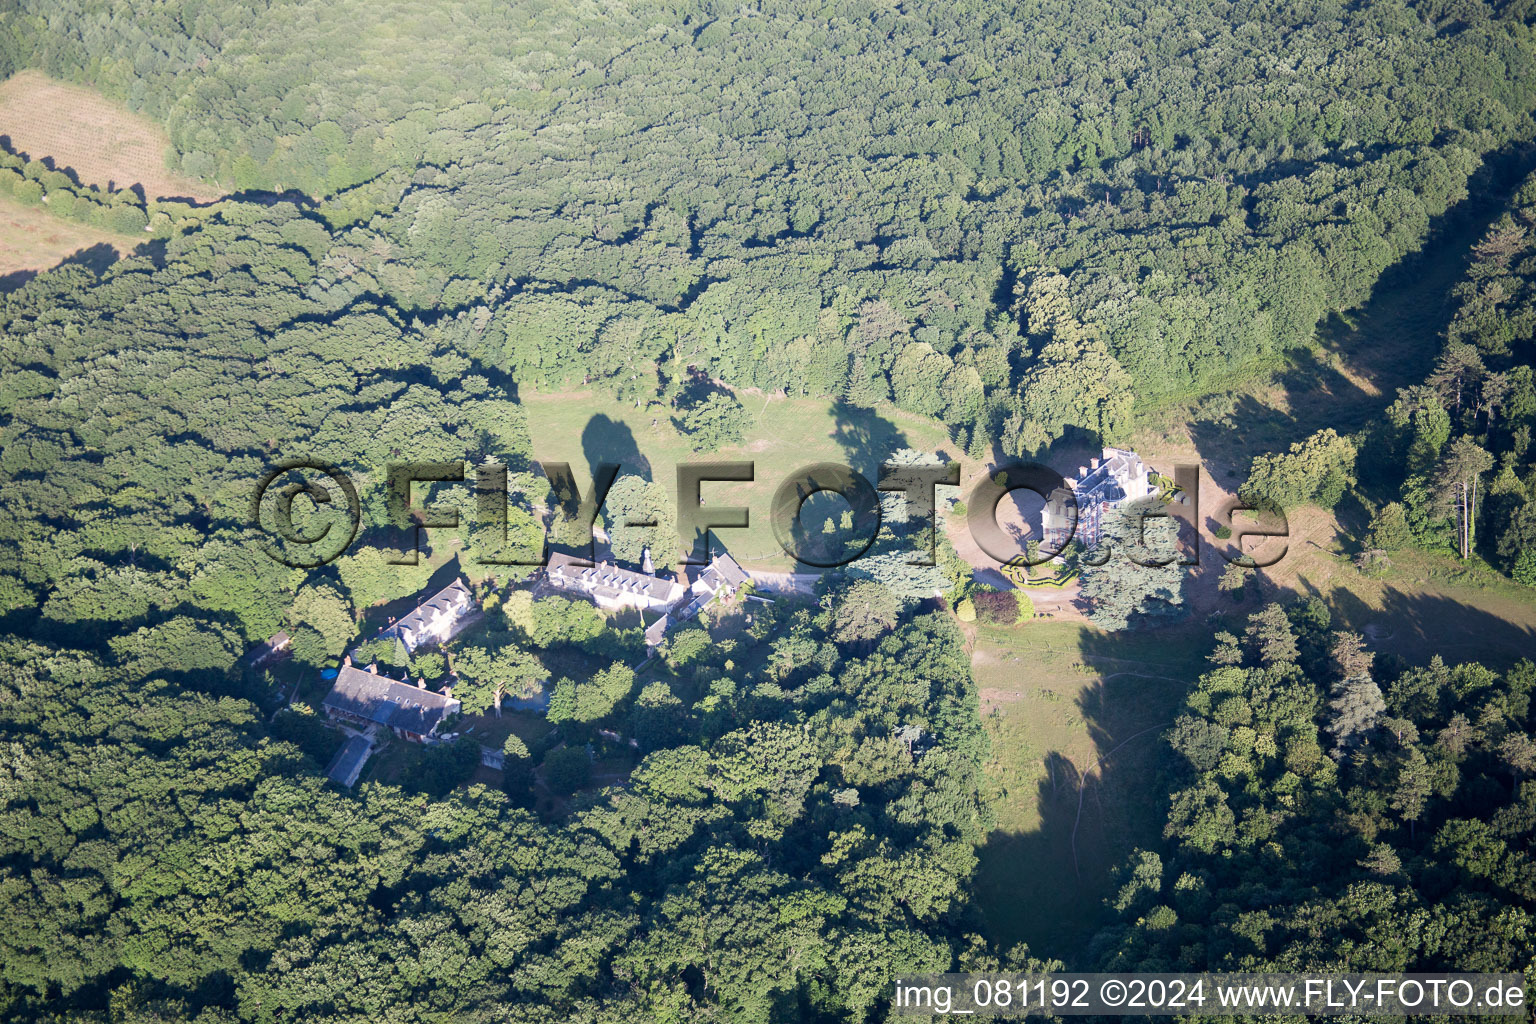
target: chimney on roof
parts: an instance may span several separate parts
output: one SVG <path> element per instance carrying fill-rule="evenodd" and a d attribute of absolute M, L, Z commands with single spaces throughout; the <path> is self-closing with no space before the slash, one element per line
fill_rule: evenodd
<path fill-rule="evenodd" d="M 1091 468 L 1097 470 L 1095 469 L 1099 468 L 1100 462 L 1099 458 L 1095 458 L 1090 459 Z"/>
<path fill-rule="evenodd" d="M 419 676 L 417 682 L 417 686 L 422 689 L 426 689 L 426 684 L 423 676 Z"/>
<path fill-rule="evenodd" d="M 1078 475 L 1080 479 L 1086 477 L 1088 471 L 1086 467 L 1080 466 L 1078 469 Z"/>
<path fill-rule="evenodd" d="M 377 667 L 376 663 L 370 663 L 365 670 L 370 674 L 377 674 Z"/>
<path fill-rule="evenodd" d="M 344 656 L 343 665 L 345 667 L 350 667 L 352 663 L 350 655 Z"/>

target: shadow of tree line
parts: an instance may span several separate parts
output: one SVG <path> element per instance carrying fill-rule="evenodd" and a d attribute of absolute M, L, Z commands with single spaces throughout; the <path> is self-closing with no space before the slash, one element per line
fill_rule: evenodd
<path fill-rule="evenodd" d="M 1059 750 L 1045 753 L 1037 793 L 1040 827 L 1027 832 L 995 832 L 983 852 L 991 934 L 1005 946 L 1024 941 L 1036 953 L 1084 966 L 1093 936 L 1107 918 L 1106 899 L 1112 896 L 1112 873 L 1136 847 L 1158 849 L 1173 782 L 1165 734 L 1205 664 L 1198 661 L 1185 672 L 1168 671 L 1169 679 L 1144 678 L 1163 672 L 1150 663 L 1105 669 L 1101 679 L 1081 692 L 1075 703 L 1095 751 L 1089 764 L 1076 764 Z M 1369 371 L 1374 394 L 1313 350 L 1296 351 L 1276 381 L 1294 400 L 1283 410 L 1243 393 L 1190 425 L 1204 470 L 1230 488 L 1239 482 L 1253 454 L 1282 449 L 1328 426 L 1346 434 L 1362 429 L 1383 413 L 1401 387 L 1424 380 L 1434 363 L 1453 310 L 1448 295 L 1471 259 L 1471 247 L 1501 213 L 1508 195 L 1536 163 L 1536 152 L 1522 148 L 1489 162 L 1463 201 L 1439 218 L 1423 248 L 1383 274 L 1367 303 L 1347 321 L 1336 315 L 1322 329 L 1323 349 Z M 1265 602 L 1317 597 L 1329 605 L 1334 628 L 1360 631 L 1377 652 L 1378 673 L 1384 680 L 1439 653 L 1448 662 L 1476 661 L 1499 671 L 1536 652 L 1536 614 L 1521 622 L 1445 595 L 1388 588 L 1376 609 L 1342 585 L 1323 592 L 1304 579 L 1296 589 L 1266 590 L 1260 602 L 1251 598 L 1209 622 L 1167 626 L 1158 633 L 1171 650 L 1184 643 L 1203 656 L 1214 630 L 1236 626 Z M 1121 665 L 1129 651 L 1127 635 L 1083 631 L 1079 653 L 1087 664 Z M 1351 494 L 1335 511 L 1343 528 L 1357 533 L 1365 528 L 1367 509 Z"/>
<path fill-rule="evenodd" d="M 79 266 L 89 270 L 98 280 L 120 257 L 114 246 L 103 242 L 79 249 L 59 261 L 51 270 L 67 266 Z M 34 269 L 19 269 L 0 276 L 0 293 L 7 293 L 17 290 L 37 277 L 42 271 Z"/>
<path fill-rule="evenodd" d="M 1138 636 L 1138 644 L 1161 641 L 1167 653 L 1185 649 L 1185 668 L 1130 656 L 1125 637 L 1084 630 L 1079 646 L 1081 658 L 1101 669 L 1101 678 L 1080 693 L 1075 704 L 1093 747 L 1092 760 L 1080 765 L 1058 750 L 1045 753 L 1036 796 L 1041 824 L 1029 832 L 995 832 L 982 852 L 990 934 L 1005 946 L 1024 941 L 1036 955 L 1058 957 L 1085 967 L 1093 936 L 1109 917 L 1105 901 L 1113 896 L 1113 872 L 1137 848 L 1160 849 L 1169 796 L 1177 783 L 1165 734 L 1205 665 L 1203 658 L 1214 628 L 1240 630 L 1244 619 L 1262 606 L 1252 599 L 1236 604 L 1219 623 L 1188 624 Z M 1499 671 L 1536 654 L 1536 612 L 1522 622 L 1444 595 L 1388 589 L 1379 608 L 1373 608 L 1342 586 L 1325 593 L 1305 587 L 1265 595 L 1265 601 L 1290 602 L 1314 596 L 1328 604 L 1333 628 L 1362 632 L 1377 655 L 1377 673 L 1386 688 L 1399 672 L 1440 655 L 1449 663 L 1475 661 Z"/>
<path fill-rule="evenodd" d="M 1276 374 L 1275 382 L 1290 396 L 1283 410 L 1247 394 L 1232 394 L 1230 404 L 1211 399 L 1204 403 L 1205 414 L 1189 427 L 1206 470 L 1221 479 L 1241 478 L 1254 455 L 1282 449 L 1328 426 L 1343 434 L 1356 432 L 1378 419 L 1402 387 L 1422 382 L 1432 368 L 1454 311 L 1450 292 L 1470 264 L 1473 246 L 1502 213 L 1512 193 L 1536 165 L 1536 147 L 1512 147 L 1489 159 L 1469 183 L 1468 196 L 1435 219 L 1422 247 L 1382 273 L 1365 304 L 1346 315 L 1333 312 L 1317 331 L 1322 351 L 1369 375 L 1370 390 L 1311 349 L 1291 350 L 1287 366 Z"/>

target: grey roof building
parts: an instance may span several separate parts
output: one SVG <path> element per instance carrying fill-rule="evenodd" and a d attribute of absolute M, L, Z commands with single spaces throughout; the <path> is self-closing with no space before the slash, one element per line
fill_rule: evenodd
<path fill-rule="evenodd" d="M 381 630 L 379 637 L 398 637 L 410 653 L 419 648 L 444 642 L 451 636 L 455 626 L 476 607 L 473 596 L 468 586 L 460 579 L 455 579 L 453 583 L 428 599 L 411 612 Z"/>
<path fill-rule="evenodd" d="M 717 554 L 686 583 L 682 568 L 674 581 L 650 573 L 622 568 L 612 563 L 585 564 L 580 559 L 560 553 L 550 555 L 545 578 L 556 588 L 585 596 L 602 608 L 613 610 L 635 608 L 644 613 L 658 613 L 659 617 L 645 626 L 645 638 L 649 648 L 659 646 L 668 630 L 679 623 L 691 619 L 717 598 L 730 597 L 751 579 L 749 575 L 728 553 Z"/>
<path fill-rule="evenodd" d="M 1145 497 L 1151 493 L 1147 466 L 1136 453 L 1128 450 L 1105 447 L 1100 458 L 1093 459 L 1090 466 L 1079 468 L 1077 478 L 1066 481 L 1070 491 L 1058 490 L 1051 495 L 1042 513 L 1042 548 L 1047 551 L 1058 551 L 1075 538 L 1086 547 L 1092 547 L 1102 539 L 1103 517 L 1106 510 L 1127 502 Z M 1075 498 L 1077 518 L 1074 530 L 1070 506 Z"/>
<path fill-rule="evenodd" d="M 721 553 L 713 556 L 709 564 L 695 575 L 689 587 L 690 598 L 684 607 L 673 612 L 670 617 L 671 625 L 692 619 L 718 598 L 729 598 L 751 578 L 728 553 Z"/>
<path fill-rule="evenodd" d="M 586 564 L 582 559 L 556 552 L 550 555 L 546 570 L 546 579 L 557 588 L 582 594 L 601 607 L 614 610 L 633 607 L 643 610 L 665 610 L 676 604 L 687 592 L 679 582 L 620 567 L 613 563 Z"/>
<path fill-rule="evenodd" d="M 648 648 L 659 647 L 664 640 L 666 633 L 674 623 L 671 614 L 664 614 L 647 626 L 644 632 L 644 637 Z"/>
<path fill-rule="evenodd" d="M 706 591 L 712 596 L 724 589 L 728 595 L 749 581 L 749 574 L 727 553 L 723 552 L 714 556 L 708 565 L 693 583 L 692 588 L 695 593 Z"/>
<path fill-rule="evenodd" d="M 367 738 L 355 735 L 348 737 L 327 768 L 328 777 L 343 786 L 349 788 L 355 784 L 373 748 L 371 743 Z"/>
<path fill-rule="evenodd" d="M 324 710 L 331 716 L 363 724 L 371 723 L 387 727 L 405 738 L 419 741 L 432 737 L 444 718 L 460 710 L 460 701 L 425 688 L 394 680 L 380 674 L 346 665 L 340 670 L 334 685 L 323 702 Z"/>
<path fill-rule="evenodd" d="M 285 631 L 280 631 L 251 651 L 248 657 L 248 663 L 253 667 L 259 666 L 277 657 L 291 647 L 291 635 Z"/>

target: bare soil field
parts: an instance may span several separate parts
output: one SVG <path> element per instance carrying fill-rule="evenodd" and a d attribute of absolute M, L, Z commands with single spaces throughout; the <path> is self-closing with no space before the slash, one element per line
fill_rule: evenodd
<path fill-rule="evenodd" d="M 72 170 L 81 182 L 115 190 L 140 184 L 147 198 L 190 197 L 203 202 L 218 198 L 221 193 L 215 186 L 167 170 L 165 157 L 171 146 L 166 132 L 153 122 L 84 87 L 58 82 L 35 70 L 23 70 L 0 84 L 0 135 L 7 137 L 13 149 L 35 159 L 50 158 L 55 168 Z"/>

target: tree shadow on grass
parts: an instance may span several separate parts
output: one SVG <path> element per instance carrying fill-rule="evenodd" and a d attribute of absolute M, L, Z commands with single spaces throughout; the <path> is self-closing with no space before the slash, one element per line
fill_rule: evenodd
<path fill-rule="evenodd" d="M 19 289 L 37 276 L 38 271 L 29 269 L 23 269 L 0 275 L 0 293 L 9 293 Z"/>
<path fill-rule="evenodd" d="M 1113 895 L 1114 872 L 1136 848 L 1159 849 L 1173 780 L 1165 733 L 1200 673 L 1207 669 L 1203 652 L 1210 646 L 1208 625 L 1191 623 L 1175 629 L 1112 634 L 1084 631 L 1079 652 L 1102 676 L 1079 694 L 1076 705 L 1093 745 L 1090 761 L 1077 764 L 1055 750 L 1044 757 L 1037 795 L 1040 826 L 1026 832 L 995 832 L 982 850 L 975 888 L 986 934 L 1005 948 L 1022 940 L 1038 956 L 1058 956 L 1070 964 L 1085 956 L 1094 934 L 1109 918 L 1104 900 Z M 1388 589 L 1380 607 L 1373 607 L 1342 586 L 1323 593 L 1305 587 L 1265 595 L 1265 599 L 1286 603 L 1312 595 L 1325 601 L 1333 615 L 1332 628 L 1362 632 L 1382 669 L 1425 664 L 1437 653 L 1449 663 L 1475 661 L 1499 672 L 1536 653 L 1536 608 L 1509 597 L 1508 616 L 1440 594 Z M 1244 616 L 1259 609 L 1260 602 L 1248 601 L 1234 610 Z"/>
<path fill-rule="evenodd" d="M 837 401 L 832 407 L 834 427 L 830 437 L 840 448 L 844 462 L 874 484 L 878 483 L 879 468 L 897 452 L 911 446 L 902 429 L 872 409 Z"/>
<path fill-rule="evenodd" d="M 885 529 L 879 522 L 878 507 L 871 514 L 856 516 L 851 529 L 843 529 L 838 511 L 843 508 L 843 499 L 802 486 L 799 490 L 802 514 L 792 522 L 784 524 L 795 549 L 818 563 L 836 561 L 849 552 L 861 549 L 872 532 Z M 836 401 L 831 409 L 835 426 L 829 436 L 839 446 L 841 462 L 863 477 L 873 487 L 878 486 L 881 468 L 896 452 L 911 446 L 904 431 L 872 409 Z M 811 573 L 839 572 L 842 568 L 796 561 L 793 571 Z M 785 480 L 769 480 L 765 494 L 775 494 Z M 795 476 L 816 463 L 809 457 L 794 469 Z M 832 533 L 820 532 L 831 514 Z M 878 550 L 878 540 L 868 551 Z"/>
<path fill-rule="evenodd" d="M 1321 361 L 1313 351 L 1296 352 L 1292 365 L 1278 376 L 1293 405 L 1288 411 L 1268 404 L 1248 394 L 1234 396 L 1225 408 L 1213 408 L 1213 403 L 1205 404 L 1202 417 L 1189 424 L 1190 436 L 1200 454 L 1202 470 L 1231 489 L 1243 481 L 1255 455 L 1287 450 L 1290 445 L 1327 426 L 1345 434 L 1362 428 L 1391 401 L 1391 397 L 1372 396 L 1336 368 Z M 1298 396 L 1305 396 L 1305 403 L 1297 403 Z"/>
<path fill-rule="evenodd" d="M 1218 398 L 1203 403 L 1208 413 L 1190 429 L 1207 471 L 1228 483 L 1241 483 L 1254 455 L 1282 450 L 1328 426 L 1343 434 L 1357 432 L 1379 418 L 1402 387 L 1422 382 L 1433 367 L 1453 311 L 1451 291 L 1471 261 L 1471 249 L 1503 211 L 1507 200 L 1536 160 L 1536 150 L 1517 147 L 1490 158 L 1469 187 L 1469 196 L 1436 219 L 1423 246 L 1383 271 L 1365 304 L 1345 315 L 1331 314 L 1319 327 L 1317 338 L 1322 350 L 1342 360 L 1358 378 L 1347 375 L 1313 349 L 1297 349 L 1288 353 L 1289 365 L 1277 374 L 1275 383 L 1285 389 L 1288 409 L 1276 409 L 1246 394 L 1235 396 L 1228 409 L 1213 410 Z"/>
<path fill-rule="evenodd" d="M 1360 632 L 1378 655 L 1393 654 L 1412 664 L 1422 664 L 1438 653 L 1448 662 L 1476 661 L 1494 670 L 1505 670 L 1524 658 L 1536 657 L 1536 604 L 1524 604 L 1510 597 L 1508 618 L 1487 609 L 1439 593 L 1410 592 L 1388 587 L 1380 608 L 1373 608 L 1342 587 L 1335 587 L 1323 596 L 1333 614 L 1333 628 Z"/>
<path fill-rule="evenodd" d="M 83 266 L 99 279 L 119 258 L 119 253 L 113 245 L 103 242 L 82 248 L 61 259 L 54 269 L 70 265 Z M 31 269 L 21 269 L 0 276 L 0 293 L 14 292 L 37 277 L 40 271 Z"/>
<path fill-rule="evenodd" d="M 1043 757 L 1036 798 L 1040 823 L 1034 830 L 993 833 L 982 851 L 976 886 L 988 936 L 1005 948 L 1024 941 L 1034 954 L 1081 964 L 1091 937 L 1107 920 L 1104 900 L 1112 894 L 1113 872 L 1136 847 L 1153 848 L 1160 842 L 1168 789 L 1162 780 L 1165 749 L 1162 737 L 1203 665 L 1204 627 L 1188 623 L 1179 627 L 1111 634 L 1084 629 L 1079 642 L 1079 655 L 1099 673 L 1099 679 L 1082 689 L 1074 703 L 1093 750 L 1082 764 L 1058 750 Z"/>
<path fill-rule="evenodd" d="M 616 464 L 620 466 L 620 475 L 637 475 L 649 483 L 652 479 L 652 463 L 640 450 L 629 425 L 603 414 L 590 417 L 581 433 L 583 453 L 591 469 L 603 464 Z"/>
<path fill-rule="evenodd" d="M 62 259 L 60 265 L 77 265 L 85 267 L 99 278 L 120 258 L 115 247 L 107 243 L 98 243 L 81 249 Z"/>

